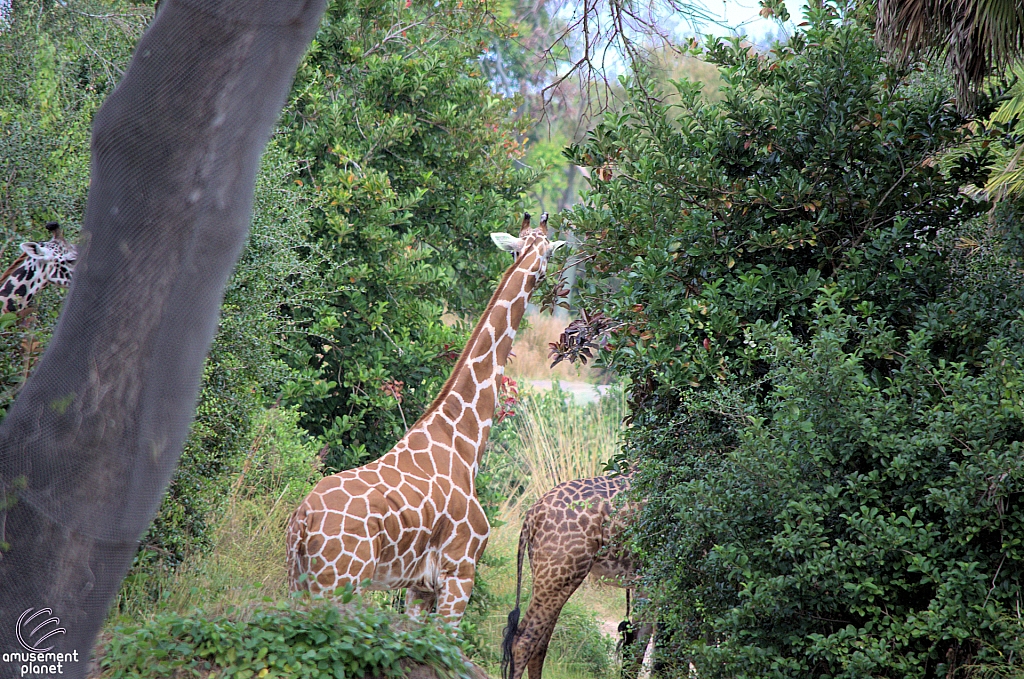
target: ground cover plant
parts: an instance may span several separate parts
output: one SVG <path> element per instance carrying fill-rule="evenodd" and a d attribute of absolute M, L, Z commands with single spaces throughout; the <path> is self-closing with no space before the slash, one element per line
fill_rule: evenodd
<path fill-rule="evenodd" d="M 986 184 L 986 143 L 944 164 L 944 154 L 977 132 L 957 111 L 945 79 L 927 65 L 886 60 L 873 42 L 871 8 L 839 2 L 808 9 L 806 28 L 765 56 L 730 40 L 710 43 L 706 57 L 721 66 L 722 101 L 708 104 L 688 82 L 677 84 L 677 106 L 664 105 L 657 87 L 640 72 L 630 85 L 631 105 L 604 120 L 569 156 L 591 168 L 591 190 L 567 218 L 577 227 L 586 263 L 584 305 L 609 316 L 605 363 L 631 378 L 631 413 L 624 456 L 640 465 L 639 495 L 648 501 L 633 533 L 666 635 L 663 656 L 706 677 L 957 677 L 983 667 L 1013 673 L 1021 653 L 1020 593 L 1024 418 L 1021 399 L 1024 328 L 1018 206 L 968 199 L 959 187 Z"/>
<path fill-rule="evenodd" d="M 379 610 L 352 608 L 342 612 L 334 605 L 324 603 L 301 609 L 285 604 L 255 611 L 245 621 L 227 618 L 165 614 L 140 627 L 115 628 L 100 664 L 103 678 L 131 677 L 204 676 L 261 677 L 265 676 L 324 677 L 406 676 L 415 665 L 434 668 L 439 676 L 464 677 L 478 676 L 465 661 L 453 636 L 432 619 L 410 628 L 400 617 Z"/>

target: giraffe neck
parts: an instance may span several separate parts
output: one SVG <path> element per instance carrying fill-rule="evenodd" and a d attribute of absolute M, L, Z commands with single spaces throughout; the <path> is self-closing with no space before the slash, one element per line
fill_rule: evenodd
<path fill-rule="evenodd" d="M 539 278 L 539 255 L 534 251 L 528 251 L 518 258 L 511 268 L 507 270 L 439 395 L 410 432 L 425 427 L 429 436 L 432 425 L 444 429 L 443 421 L 454 426 L 452 450 L 462 458 L 475 474 L 491 427 L 497 399 L 499 380 L 509 355 L 514 337 L 525 312 L 529 297 Z"/>
<path fill-rule="evenodd" d="M 0 313 L 18 313 L 29 306 L 35 294 L 39 292 L 46 284 L 46 277 L 40 275 L 33 261 L 28 258 L 24 258 L 20 262 L 16 261 L 0 281 Z"/>

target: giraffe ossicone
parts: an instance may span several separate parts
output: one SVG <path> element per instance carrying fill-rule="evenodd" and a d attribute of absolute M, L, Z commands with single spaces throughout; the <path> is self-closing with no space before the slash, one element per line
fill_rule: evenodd
<path fill-rule="evenodd" d="M 52 233 L 50 241 L 21 243 L 20 248 L 22 253 L 0 277 L 0 313 L 21 313 L 29 307 L 35 295 L 51 283 L 63 287 L 69 286 L 77 258 L 77 246 L 67 242 L 58 223 L 50 222 L 45 227 Z"/>
<path fill-rule="evenodd" d="M 499 382 L 531 293 L 544 276 L 550 255 L 561 243 L 547 241 L 547 213 L 543 214 L 539 228 L 530 228 L 530 216 L 525 214 L 518 238 L 505 234 L 491 234 L 495 244 L 515 254 L 515 261 L 503 276 L 450 375 L 434 402 L 388 454 L 364 466 L 327 476 L 318 483 L 292 515 L 287 532 L 287 554 L 290 590 L 330 596 L 343 588 L 385 590 L 407 588 L 407 613 L 434 611 L 457 626 L 472 592 L 476 565 L 487 544 L 491 529 L 476 495 L 475 478 L 497 406 Z"/>

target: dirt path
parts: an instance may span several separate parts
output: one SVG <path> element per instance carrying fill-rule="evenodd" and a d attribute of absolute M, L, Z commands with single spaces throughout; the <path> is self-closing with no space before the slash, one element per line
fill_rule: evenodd
<path fill-rule="evenodd" d="M 601 620 L 600 629 L 604 635 L 610 637 L 617 642 L 619 636 L 618 629 L 619 621 L 609 620 Z"/>
<path fill-rule="evenodd" d="M 596 401 L 610 389 L 610 385 L 597 385 L 592 383 L 562 380 L 558 380 L 561 389 L 569 394 L 578 405 L 585 405 Z M 545 391 L 552 389 L 552 380 L 530 380 L 530 384 L 536 389 Z"/>

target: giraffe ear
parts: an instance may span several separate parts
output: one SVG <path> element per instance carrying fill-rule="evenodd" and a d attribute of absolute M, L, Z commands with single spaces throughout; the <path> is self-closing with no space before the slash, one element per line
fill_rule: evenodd
<path fill-rule="evenodd" d="M 38 243 L 34 242 L 28 242 L 20 244 L 20 249 L 29 257 L 35 259 L 48 259 L 48 253 L 46 249 L 40 247 Z"/>
<path fill-rule="evenodd" d="M 566 245 L 566 241 L 554 241 L 550 243 L 550 253 L 554 252 L 560 248 Z"/>
<path fill-rule="evenodd" d="M 522 247 L 522 240 L 507 233 L 491 233 L 491 239 L 499 249 L 518 255 Z"/>

